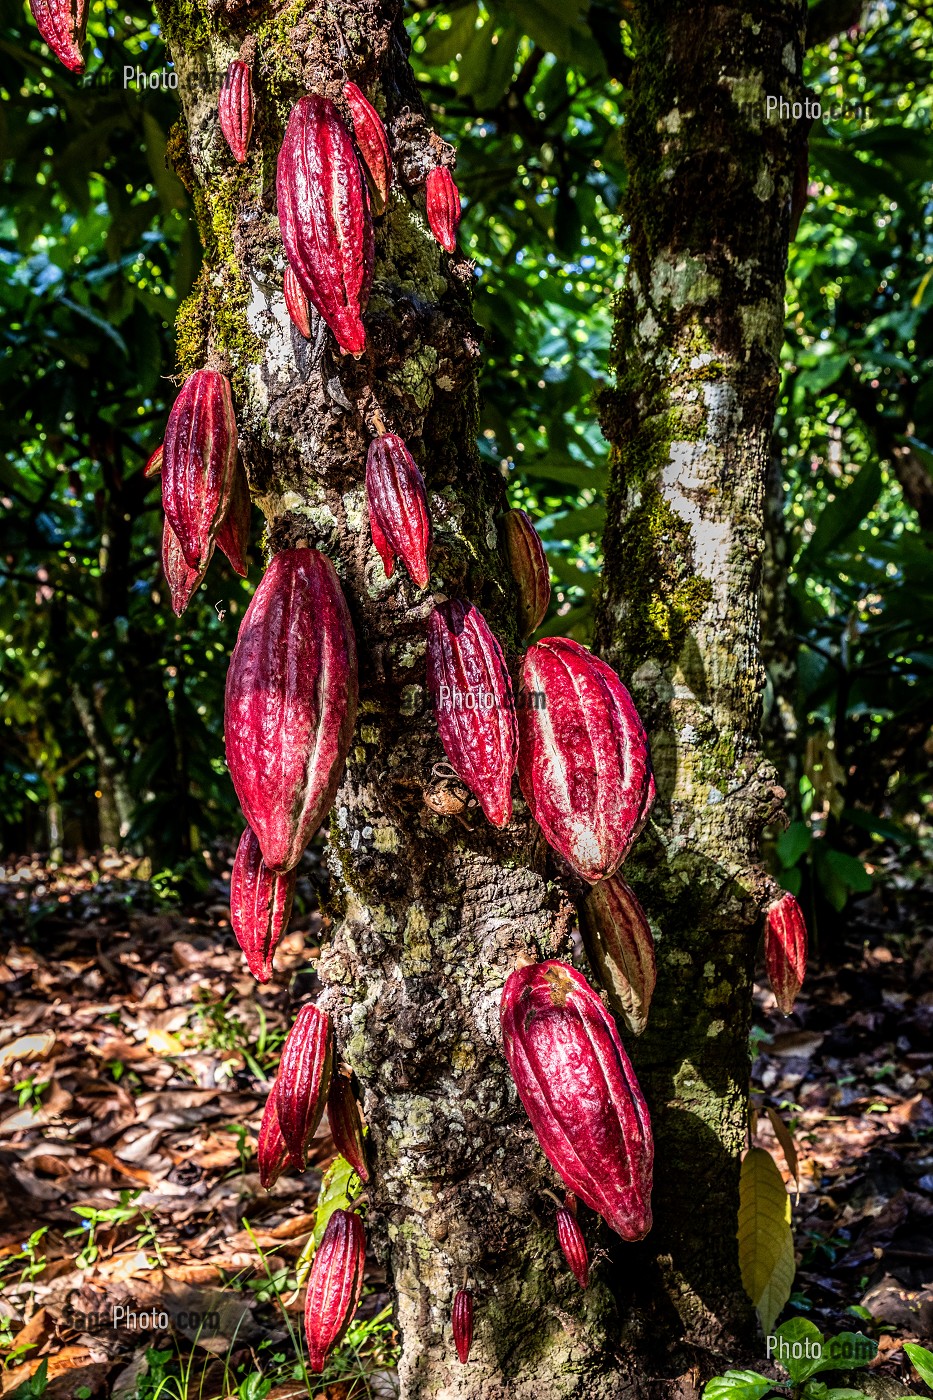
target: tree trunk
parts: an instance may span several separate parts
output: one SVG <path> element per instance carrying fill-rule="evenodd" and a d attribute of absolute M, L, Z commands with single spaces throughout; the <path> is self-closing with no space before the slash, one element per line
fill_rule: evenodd
<path fill-rule="evenodd" d="M 614 470 L 597 632 L 599 649 L 630 685 L 649 730 L 659 794 L 648 833 L 626 865 L 626 873 L 658 930 L 658 985 L 647 1030 L 634 1048 L 633 1061 L 651 1107 L 656 1142 L 655 1229 L 644 1244 L 645 1264 L 625 1313 L 632 1332 L 669 1340 L 681 1330 L 680 1362 L 690 1364 L 691 1346 L 734 1357 L 749 1334 L 749 1304 L 741 1289 L 735 1244 L 739 1164 L 746 1135 L 752 971 L 762 905 L 770 883 L 756 863 L 762 826 L 779 810 L 781 794 L 760 748 L 762 669 L 758 648 L 758 615 L 766 478 L 778 381 L 790 205 L 799 128 L 766 109 L 768 96 L 801 102 L 803 4 L 787 2 L 749 12 L 747 6 L 647 0 L 636 6 L 636 70 L 624 133 L 629 156 L 629 262 L 626 285 L 617 307 L 614 347 L 615 386 L 605 394 L 602 425 L 613 448 Z"/>

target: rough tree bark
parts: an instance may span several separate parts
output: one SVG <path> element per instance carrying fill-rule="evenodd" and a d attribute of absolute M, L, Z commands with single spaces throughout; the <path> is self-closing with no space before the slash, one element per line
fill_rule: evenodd
<path fill-rule="evenodd" d="M 512 587 L 496 536 L 505 488 L 475 452 L 478 333 L 469 312 L 470 264 L 442 253 L 426 228 L 423 182 L 428 168 L 454 155 L 427 123 L 411 74 L 398 0 L 352 0 L 245 8 L 233 0 L 160 0 L 160 13 L 177 71 L 184 119 L 170 139 L 170 154 L 195 201 L 207 262 L 179 318 L 179 366 L 186 375 L 212 358 L 231 375 L 244 460 L 272 552 L 306 539 L 334 559 L 350 604 L 360 651 L 361 710 L 354 746 L 329 829 L 336 934 L 318 963 L 341 1052 L 361 1082 L 375 1165 L 366 1218 L 371 1246 L 387 1261 L 397 1298 L 402 1396 L 533 1400 L 646 1393 L 649 1375 L 671 1375 L 681 1358 L 653 1361 L 681 1334 L 711 1346 L 746 1320 L 735 1271 L 735 1168 L 742 1143 L 752 926 L 762 883 L 752 866 L 754 834 L 770 799 L 756 749 L 755 570 L 761 507 L 758 454 L 767 451 L 787 221 L 786 135 L 736 106 L 735 98 L 795 87 L 799 9 L 662 6 L 643 18 L 632 111 L 634 257 L 635 275 L 621 313 L 620 387 L 606 416 L 614 443 L 651 439 L 627 490 L 643 492 L 658 563 L 642 557 L 638 599 L 625 592 L 630 565 L 624 516 L 611 533 L 602 643 L 634 677 L 653 724 L 664 798 L 652 854 L 666 863 L 656 882 L 640 860 L 641 883 L 664 930 L 658 1025 L 640 1058 L 659 1121 L 658 1233 L 638 1249 L 610 1240 L 586 1217 L 589 1240 L 607 1246 L 587 1293 L 579 1291 L 557 1250 L 550 1173 L 515 1097 L 499 1045 L 500 987 L 520 954 L 571 956 L 572 904 L 520 802 L 509 830 L 496 835 L 474 807 L 441 816 L 444 757 L 425 695 L 423 635 L 434 596 L 464 595 L 479 604 L 514 664 L 518 651 Z M 275 158 L 291 105 L 309 89 L 338 99 L 349 76 L 383 111 L 396 162 L 397 188 L 377 228 L 375 281 L 362 359 L 340 357 L 326 331 L 309 347 L 290 326 L 280 289 L 284 260 L 274 206 Z M 418 595 L 401 567 L 389 583 L 370 544 L 363 483 L 365 452 L 378 418 L 405 438 L 424 470 L 436 537 L 431 592 Z M 236 168 L 217 127 L 216 98 L 224 70 L 249 39 L 258 109 L 251 159 Z M 476 1335 L 469 1367 L 456 1362 L 448 1323 L 453 1293 L 467 1282 L 477 1297 Z M 709 515 L 710 538 L 691 542 L 691 523 Z M 647 1263 L 655 1283 L 632 1304 Z M 691 222 L 702 208 L 711 220 L 703 235 Z M 694 92 L 721 117 L 695 110 Z"/>

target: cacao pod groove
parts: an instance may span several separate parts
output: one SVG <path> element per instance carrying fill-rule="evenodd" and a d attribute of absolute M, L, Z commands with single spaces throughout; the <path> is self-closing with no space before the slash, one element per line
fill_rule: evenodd
<path fill-rule="evenodd" d="M 457 775 L 477 797 L 489 822 L 500 829 L 508 824 L 512 814 L 511 781 L 515 766 L 517 736 L 511 682 L 499 645 L 478 608 L 456 598 L 436 606 L 430 617 L 427 644 L 427 684 L 434 704 L 439 733 L 446 754 Z"/>
<path fill-rule="evenodd" d="M 307 1150 L 323 1114 L 330 1086 L 333 1061 L 333 1042 L 329 1017 L 312 1003 L 301 1008 L 283 1046 L 278 1075 L 274 1090 L 276 1116 L 288 1153 L 289 1163 L 302 1173 L 307 1163 Z"/>
<path fill-rule="evenodd" d="M 258 840 L 248 826 L 242 834 L 235 857 L 230 886 L 230 904 L 231 926 L 252 975 L 261 983 L 268 982 L 272 975 L 274 950 L 287 927 L 293 904 L 297 874 L 296 870 L 282 874 L 270 870 L 263 862 Z"/>
<path fill-rule="evenodd" d="M 350 111 L 355 140 L 362 159 L 363 169 L 369 184 L 374 214 L 381 215 L 385 210 L 392 181 L 393 166 L 386 132 L 381 119 L 375 109 L 355 83 L 347 81 L 344 87 L 344 96 Z"/>
<path fill-rule="evenodd" d="M 345 1073 L 333 1072 L 327 1103 L 327 1111 L 330 1130 L 338 1153 L 348 1161 L 363 1183 L 369 1182 L 369 1174 L 366 1164 L 362 1122 L 350 1079 Z"/>
<path fill-rule="evenodd" d="M 174 533 L 167 517 L 163 520 L 162 561 L 163 572 L 169 587 L 172 607 L 176 616 L 181 616 L 206 574 L 213 551 L 213 544 L 209 547 L 207 555 L 201 567 L 197 569 L 190 568 L 184 558 L 179 541 Z"/>
<path fill-rule="evenodd" d="M 237 461 L 237 432 L 229 381 L 217 371 L 206 369 L 193 373 L 184 385 L 171 410 L 165 435 L 162 471 L 162 504 L 189 568 L 198 569 L 205 565 L 230 504 Z"/>
<path fill-rule="evenodd" d="M 241 625 L 227 677 L 225 713 L 226 750 L 231 777 L 247 822 L 257 835 L 264 861 L 274 871 L 292 870 L 331 807 L 353 735 L 358 697 L 356 647 L 348 609 L 332 562 L 317 550 L 297 548 L 275 554 L 258 586 Z"/>
<path fill-rule="evenodd" d="M 369 442 L 366 467 L 366 486 L 372 539 L 382 561 L 386 577 L 391 579 L 396 555 L 402 559 L 412 579 L 419 588 L 426 588 L 430 577 L 429 557 L 432 539 L 424 482 L 420 471 L 402 439 L 394 434 L 385 434 Z"/>
<path fill-rule="evenodd" d="M 474 1315 L 473 1295 L 470 1291 L 462 1289 L 457 1291 L 453 1302 L 452 1313 L 452 1330 L 458 1358 L 463 1365 L 467 1363 L 472 1342 Z"/>
<path fill-rule="evenodd" d="M 258 1136 L 257 1155 L 260 1183 L 264 1189 L 270 1190 L 288 1163 L 288 1150 L 280 1129 L 276 1108 L 276 1096 L 274 1088 L 268 1098 L 265 1106 Z"/>
<path fill-rule="evenodd" d="M 254 101 L 250 65 L 237 59 L 230 63 L 219 94 L 218 111 L 220 125 L 232 154 L 238 163 L 244 163 L 247 157 L 254 117 Z"/>
<path fill-rule="evenodd" d="M 305 1309 L 305 1329 L 309 1358 L 309 1369 L 316 1374 L 323 1371 L 328 1353 L 341 1338 L 357 1308 L 362 1290 L 366 1242 L 362 1223 L 356 1214 L 337 1208 L 330 1217 L 310 1270 Z"/>
<path fill-rule="evenodd" d="M 88 15 L 88 0 L 30 0 L 30 9 L 40 35 L 62 64 L 72 72 L 82 73 L 86 65 L 82 53 Z"/>
<path fill-rule="evenodd" d="M 578 643 L 564 638 L 547 638 L 529 647 L 523 662 L 519 717 L 518 782 L 531 812 L 548 842 L 582 878 L 593 884 L 612 875 L 625 858 L 648 817 L 655 793 L 646 734 L 629 692 L 611 668 Z"/>
<path fill-rule="evenodd" d="M 808 948 L 807 928 L 800 905 L 793 895 L 787 893 L 772 903 L 766 912 L 765 937 L 765 955 L 769 980 L 779 1008 L 785 1016 L 790 1015 L 805 978 Z"/>
<path fill-rule="evenodd" d="M 456 251 L 457 233 L 461 215 L 461 204 L 459 192 L 449 169 L 445 165 L 433 168 L 428 174 L 426 182 L 426 203 L 428 220 L 431 231 L 438 243 L 451 255 Z"/>
<path fill-rule="evenodd" d="M 542 542 L 528 514 L 523 510 L 516 508 L 508 511 L 503 518 L 503 527 L 510 568 L 518 586 L 520 623 L 523 637 L 528 637 L 540 626 L 547 612 L 551 595 L 548 564 Z"/>
<path fill-rule="evenodd" d="M 283 280 L 283 291 L 287 309 L 291 320 L 303 337 L 309 341 L 312 337 L 312 332 L 308 300 L 300 282 L 290 264 L 286 264 Z"/>
<path fill-rule="evenodd" d="M 544 1154 L 567 1188 L 599 1214 L 626 1241 L 639 1240 L 650 1230 L 653 1142 L 647 1106 L 610 1014 L 582 975 L 566 963 L 554 960 L 515 970 L 505 982 L 500 1011 L 504 1050 L 521 1101 Z"/>
<path fill-rule="evenodd" d="M 252 504 L 248 480 L 242 463 L 238 461 L 234 471 L 234 479 L 230 503 L 225 517 L 217 533 L 216 543 L 238 575 L 246 578 L 248 570 L 246 558 L 249 542 L 252 513 Z"/>
<path fill-rule="evenodd" d="M 591 966 L 608 994 L 611 1007 L 623 1020 L 633 1034 L 641 1034 L 646 1027 L 651 1000 L 656 982 L 656 961 L 653 935 L 641 905 L 630 887 L 617 874 L 591 887 L 581 913 L 581 931 Z"/>
<path fill-rule="evenodd" d="M 583 1234 L 576 1215 L 574 1198 L 568 1194 L 566 1204 L 557 1210 L 556 1217 L 558 1240 L 566 1261 L 572 1273 L 581 1289 L 586 1289 L 589 1281 L 588 1251 Z"/>

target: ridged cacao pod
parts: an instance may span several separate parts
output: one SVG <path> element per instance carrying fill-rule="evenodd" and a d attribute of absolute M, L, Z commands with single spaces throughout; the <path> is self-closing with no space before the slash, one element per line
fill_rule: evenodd
<path fill-rule="evenodd" d="M 218 111 L 220 126 L 234 157 L 238 163 L 245 163 L 253 125 L 254 107 L 250 65 L 239 60 L 233 60 L 229 65 L 219 96 Z"/>
<path fill-rule="evenodd" d="M 163 451 L 163 446 L 161 443 L 152 453 L 145 464 L 144 471 L 144 477 L 148 478 L 160 474 L 162 469 Z"/>
<path fill-rule="evenodd" d="M 281 1132 L 277 1116 L 275 1087 L 268 1096 L 261 1122 L 258 1138 L 257 1150 L 260 1184 L 265 1190 L 270 1190 L 288 1163 L 288 1150 Z"/>
<path fill-rule="evenodd" d="M 356 1214 L 337 1208 L 330 1217 L 310 1270 L 305 1309 L 305 1329 L 311 1373 L 323 1372 L 328 1353 L 343 1335 L 357 1308 L 362 1290 L 366 1242 L 362 1222 Z"/>
<path fill-rule="evenodd" d="M 456 1350 L 461 1363 L 466 1364 L 472 1343 L 474 1306 L 472 1293 L 461 1288 L 455 1295 L 452 1310 L 452 1328 Z"/>
<path fill-rule="evenodd" d="M 358 698 L 356 648 L 348 609 L 332 562 L 317 550 L 297 548 L 275 554 L 258 587 L 244 618 L 230 664 L 226 686 L 225 733 L 228 767 L 247 822 L 257 835 L 266 865 L 282 873 L 293 868 L 331 807 L 352 738 Z"/>
<path fill-rule="evenodd" d="M 302 1173 L 306 1168 L 308 1147 L 320 1121 L 327 1101 L 333 1066 L 333 1042 L 329 1016 L 312 1004 L 302 1007 L 284 1043 L 275 1089 L 276 1113 L 291 1165 Z"/>
<path fill-rule="evenodd" d="M 206 369 L 193 373 L 184 385 L 170 413 L 164 443 L 162 478 L 163 506 L 189 568 L 198 569 L 205 563 L 230 504 L 237 461 L 237 432 L 229 381 L 217 371 Z"/>
<path fill-rule="evenodd" d="M 334 1142 L 339 1154 L 347 1160 L 364 1183 L 370 1179 L 366 1163 L 362 1121 L 350 1079 L 345 1073 L 335 1072 L 332 1077 L 327 1103 L 328 1122 Z"/>
<path fill-rule="evenodd" d="M 191 569 L 185 561 L 179 542 L 166 516 L 163 522 L 162 557 L 163 572 L 169 587 L 173 611 L 176 616 L 181 616 L 206 574 L 213 551 L 212 544 L 200 569 Z"/>
<path fill-rule="evenodd" d="M 519 704 L 519 782 L 530 811 L 549 842 L 582 878 L 593 884 L 612 875 L 625 858 L 644 825 L 655 796 L 647 738 L 631 696 L 614 671 L 580 644 L 565 638 L 547 638 L 529 647 L 522 666 L 522 692 Z"/>
<path fill-rule="evenodd" d="M 456 251 L 457 233 L 461 215 L 461 203 L 458 189 L 448 168 L 444 166 L 433 167 L 428 174 L 426 182 L 426 201 L 429 226 L 436 240 L 448 253 L 452 254 Z"/>
<path fill-rule="evenodd" d="M 785 1016 L 790 1015 L 804 980 L 807 962 L 808 938 L 806 924 L 798 902 L 793 895 L 786 893 L 767 909 L 765 931 L 765 953 L 768 975 L 778 1006 Z"/>
<path fill-rule="evenodd" d="M 608 995 L 611 1007 L 624 1021 L 633 1034 L 641 1034 L 647 1023 L 649 1008 L 656 981 L 656 962 L 653 935 L 641 905 L 630 887 L 617 875 L 593 885 L 581 911 L 581 930 L 591 966 Z"/>
<path fill-rule="evenodd" d="M 640 1240 L 650 1229 L 653 1144 L 648 1110 L 612 1018 L 583 976 L 568 964 L 554 960 L 516 969 L 505 982 L 500 1011 L 504 1049 L 519 1095 L 545 1156 L 568 1188 L 596 1212 L 626 1241 Z"/>
<path fill-rule="evenodd" d="M 542 542 L 528 514 L 523 510 L 516 508 L 508 511 L 503 518 L 505 540 L 511 571 L 518 586 L 522 637 L 529 637 L 541 624 L 549 607 L 551 593 L 547 560 Z"/>
<path fill-rule="evenodd" d="M 85 63 L 81 50 L 84 42 L 88 13 L 87 0 L 30 0 L 30 8 L 41 37 L 65 67 L 76 73 L 84 72 Z"/>
<path fill-rule="evenodd" d="M 309 341 L 312 337 L 312 332 L 308 300 L 300 282 L 290 265 L 286 264 L 283 280 L 283 291 L 287 309 L 291 320 L 303 337 Z"/>
<path fill-rule="evenodd" d="M 343 352 L 361 355 L 367 339 L 361 318 L 369 296 L 374 265 L 374 241 L 368 191 L 350 136 L 332 101 L 316 94 L 300 98 L 290 115 L 277 164 L 277 197 L 280 226 L 288 259 L 307 296 L 333 332 Z"/>
<path fill-rule="evenodd" d="M 430 575 L 428 558 L 433 540 L 423 477 L 402 439 L 394 434 L 385 434 L 369 442 L 366 469 L 366 484 L 372 539 L 382 561 L 386 577 L 392 577 L 396 555 L 401 558 L 413 580 L 419 588 L 427 587 Z"/>
<path fill-rule="evenodd" d="M 235 469 L 233 486 L 229 508 L 217 534 L 216 543 L 238 575 L 246 577 L 248 571 L 246 557 L 249 543 L 252 514 L 252 504 L 248 480 L 242 464 L 238 461 Z"/>
<path fill-rule="evenodd" d="M 231 925 L 251 973 L 259 983 L 268 982 L 272 976 L 274 951 L 287 926 L 293 903 L 297 874 L 295 870 L 284 875 L 270 870 L 263 862 L 258 840 L 248 826 L 242 834 L 235 857 L 230 886 L 230 903 Z"/>
<path fill-rule="evenodd" d="M 347 81 L 344 86 L 344 96 L 350 111 L 354 135 L 369 185 L 374 213 L 380 216 L 385 210 L 392 181 L 393 166 L 386 131 L 379 115 L 355 83 Z"/>
<path fill-rule="evenodd" d="M 586 1289 L 589 1281 L 589 1270 L 587 1246 L 577 1218 L 573 1196 L 568 1194 L 565 1205 L 557 1209 L 556 1218 L 558 1240 L 567 1263 L 581 1289 Z"/>
<path fill-rule="evenodd" d="M 511 682 L 500 647 L 478 608 L 460 600 L 450 600 L 436 607 L 430 617 L 427 644 L 427 684 L 434 704 L 439 733 L 446 755 L 457 774 L 476 796 L 491 824 L 501 828 L 508 824 L 512 814 L 511 781 L 516 761 L 516 727 Z"/>

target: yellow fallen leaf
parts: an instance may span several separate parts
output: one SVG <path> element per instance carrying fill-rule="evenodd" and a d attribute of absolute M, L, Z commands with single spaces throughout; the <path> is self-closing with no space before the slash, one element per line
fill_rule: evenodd
<path fill-rule="evenodd" d="M 152 1053 L 158 1055 L 171 1056 L 183 1053 L 184 1047 L 177 1036 L 159 1028 L 151 1028 L 147 1034 L 145 1043 L 148 1050 Z"/>

